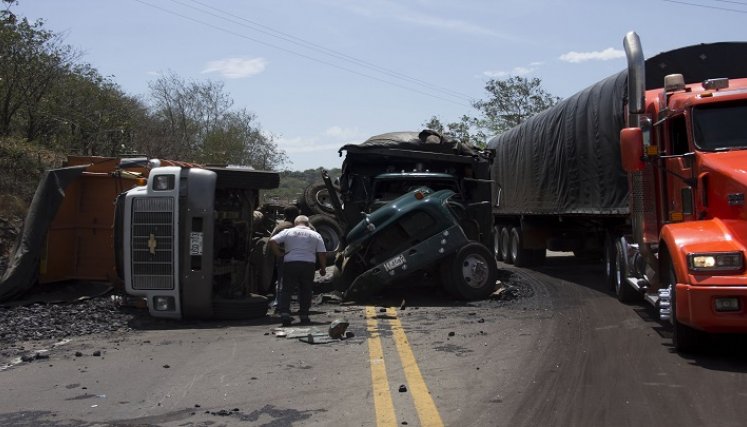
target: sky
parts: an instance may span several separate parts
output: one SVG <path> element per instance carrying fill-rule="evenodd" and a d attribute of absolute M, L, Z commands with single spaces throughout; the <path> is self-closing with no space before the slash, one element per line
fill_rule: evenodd
<path fill-rule="evenodd" d="M 150 84 L 167 72 L 189 80 L 222 82 L 236 109 L 244 108 L 255 114 L 264 132 L 273 136 L 290 161 L 283 169 L 298 170 L 341 167 L 338 149 L 347 143 L 359 143 L 375 135 L 396 131 L 418 131 L 434 115 L 444 123 L 456 121 L 464 115 L 477 116 L 471 102 L 487 98 L 485 82 L 516 75 L 541 79 L 544 90 L 564 98 L 626 67 L 621 40 L 629 30 L 639 33 L 645 56 L 699 43 L 746 40 L 747 0 L 619 0 L 244 0 L 20 0 L 10 10 L 31 20 L 44 19 L 46 28 L 64 35 L 64 41 L 82 53 L 80 61 L 92 64 L 102 75 L 109 76 L 127 93 L 147 99 Z"/>

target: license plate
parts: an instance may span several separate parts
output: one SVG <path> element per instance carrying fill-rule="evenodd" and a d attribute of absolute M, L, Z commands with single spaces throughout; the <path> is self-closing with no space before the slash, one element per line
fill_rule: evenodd
<path fill-rule="evenodd" d="M 203 232 L 190 232 L 190 256 L 198 255 L 202 255 L 203 251 Z"/>
<path fill-rule="evenodd" d="M 404 264 L 405 262 L 405 258 L 403 255 L 399 255 L 385 262 L 384 265 L 386 271 L 390 271 Z"/>

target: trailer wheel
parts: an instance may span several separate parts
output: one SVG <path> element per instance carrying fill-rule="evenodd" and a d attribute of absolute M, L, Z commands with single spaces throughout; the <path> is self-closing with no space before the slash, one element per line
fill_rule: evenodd
<path fill-rule="evenodd" d="M 616 251 L 616 247 L 615 243 L 617 239 L 612 234 L 608 233 L 605 238 L 604 256 L 605 276 L 605 280 L 610 290 L 616 290 L 616 283 L 620 281 L 619 275 L 619 271 L 617 263 Z"/>
<path fill-rule="evenodd" d="M 614 264 L 615 268 L 614 279 L 615 292 L 619 301 L 626 304 L 637 302 L 641 299 L 641 294 L 626 282 L 627 273 L 626 260 L 625 262 L 623 243 L 619 238 L 615 244 L 615 260 Z"/>
<path fill-rule="evenodd" d="M 494 256 L 497 261 L 504 261 L 503 254 L 501 248 L 502 243 L 501 240 L 501 234 L 502 228 L 496 224 L 493 229 L 493 248 Z"/>
<path fill-rule="evenodd" d="M 314 214 L 321 214 L 330 215 L 334 214 L 334 207 L 330 200 L 330 196 L 325 184 L 314 184 L 310 185 L 305 188 L 303 198 L 308 209 Z"/>
<path fill-rule="evenodd" d="M 492 253 L 486 246 L 476 242 L 470 242 L 461 248 L 452 259 L 450 265 L 451 274 L 449 283 L 445 285 L 446 290 L 454 293 L 456 297 L 467 300 L 484 299 L 495 291 L 497 272 L 497 266 Z"/>
<path fill-rule="evenodd" d="M 663 267 L 665 276 L 664 281 L 664 285 L 669 287 L 670 292 L 671 306 L 671 320 L 673 328 L 672 342 L 673 346 L 677 352 L 688 353 L 696 351 L 700 346 L 703 333 L 679 322 L 678 323 L 676 312 L 676 275 L 670 258 L 666 254 L 663 258 L 662 268 Z"/>
<path fill-rule="evenodd" d="M 238 320 L 258 318 L 266 316 L 268 309 L 268 298 L 264 296 L 253 294 L 247 297 L 238 299 L 215 298 L 213 302 L 213 318 L 224 320 Z"/>
<path fill-rule="evenodd" d="M 500 228 L 500 247 L 501 257 L 505 263 L 509 264 L 513 264 L 513 259 L 511 255 L 511 236 L 510 229 L 505 226 Z"/>
<path fill-rule="evenodd" d="M 332 218 L 326 215 L 312 215 L 309 219 L 310 223 L 322 237 L 327 251 L 327 264 L 330 265 L 334 262 L 336 252 L 340 249 L 343 231 L 339 224 Z"/>
<path fill-rule="evenodd" d="M 513 227 L 511 230 L 511 257 L 515 266 L 520 267 L 524 267 L 532 265 L 533 257 L 532 250 L 530 250 L 523 248 L 523 244 L 520 227 Z"/>

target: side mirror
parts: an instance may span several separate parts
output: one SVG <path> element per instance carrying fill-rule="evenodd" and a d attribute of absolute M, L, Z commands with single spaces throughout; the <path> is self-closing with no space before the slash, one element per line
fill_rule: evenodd
<path fill-rule="evenodd" d="M 629 173 L 640 171 L 644 169 L 645 165 L 643 158 L 643 141 L 642 130 L 636 127 L 634 128 L 625 128 L 620 131 L 620 143 L 622 166 L 625 171 Z"/>

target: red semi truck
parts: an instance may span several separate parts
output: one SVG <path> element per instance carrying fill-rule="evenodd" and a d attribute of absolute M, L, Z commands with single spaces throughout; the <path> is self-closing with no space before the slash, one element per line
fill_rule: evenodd
<path fill-rule="evenodd" d="M 497 257 L 520 266 L 541 262 L 545 249 L 570 250 L 579 255 L 604 258 L 606 279 L 622 302 L 633 302 L 642 298 L 658 307 L 661 319 L 673 323 L 673 345 L 679 352 L 697 349 L 706 333 L 747 333 L 747 272 L 744 265 L 747 246 L 747 211 L 744 205 L 747 179 L 747 42 L 703 44 L 666 52 L 645 60 L 638 36 L 631 32 L 623 39 L 629 68 L 600 82 L 490 141 L 489 146 L 497 151 L 494 166 Z"/>

